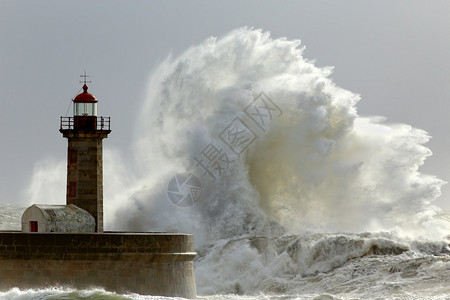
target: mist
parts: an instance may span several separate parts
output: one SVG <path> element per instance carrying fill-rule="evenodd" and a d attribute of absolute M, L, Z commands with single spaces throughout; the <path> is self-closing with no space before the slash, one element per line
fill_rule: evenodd
<path fill-rule="evenodd" d="M 441 209 L 432 204 L 440 195 L 443 181 L 436 177 L 422 174 L 419 169 L 432 153 L 425 145 L 431 137 L 426 132 L 408 125 L 387 123 L 383 117 L 364 117 L 357 114 L 357 105 L 361 97 L 336 85 L 331 78 L 333 67 L 320 68 L 304 57 L 300 41 L 271 37 L 269 32 L 248 28 L 239 28 L 220 38 L 213 37 L 175 57 L 169 57 L 156 68 L 149 82 L 147 96 L 139 117 L 135 132 L 136 140 L 130 154 L 106 148 L 104 152 L 104 183 L 105 229 L 111 230 L 158 231 L 181 231 L 195 234 L 197 246 L 213 241 L 250 234 L 267 236 L 288 233 L 390 231 L 406 237 L 417 236 L 439 237 L 449 233 L 446 225 L 434 217 Z M 60 194 L 56 182 L 65 186 L 65 178 L 61 175 L 65 162 L 49 164 L 38 164 L 30 188 L 30 199 L 38 203 L 48 203 L 47 199 Z M 177 206 L 168 198 L 168 184 L 178 174 L 192 174 L 201 182 L 201 195 L 194 205 L 186 207 Z M 206 157 L 213 149 L 220 159 L 213 164 Z M 245 133 L 238 138 L 237 132 Z"/>

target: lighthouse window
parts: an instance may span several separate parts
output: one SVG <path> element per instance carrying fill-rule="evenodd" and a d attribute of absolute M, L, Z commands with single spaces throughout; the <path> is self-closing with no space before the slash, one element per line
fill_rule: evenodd
<path fill-rule="evenodd" d="M 96 103 L 89 103 L 87 104 L 86 105 L 86 111 L 87 115 L 94 116 L 98 115 L 96 110 L 97 106 Z"/>
<path fill-rule="evenodd" d="M 83 115 L 84 109 L 84 103 L 75 103 L 74 106 L 74 116 L 79 116 Z"/>
<path fill-rule="evenodd" d="M 77 162 L 77 151 L 74 149 L 69 149 L 69 163 L 72 164 Z"/>
<path fill-rule="evenodd" d="M 75 197 L 76 195 L 76 182 L 70 182 L 69 185 L 69 191 L 68 196 L 71 197 Z"/>
<path fill-rule="evenodd" d="M 74 103 L 74 116 L 96 116 L 97 114 L 97 103 Z"/>

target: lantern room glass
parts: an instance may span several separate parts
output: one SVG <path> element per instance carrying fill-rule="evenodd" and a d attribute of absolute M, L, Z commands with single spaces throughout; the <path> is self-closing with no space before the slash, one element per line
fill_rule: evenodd
<path fill-rule="evenodd" d="M 89 103 L 77 102 L 79 103 L 74 103 L 74 116 L 97 116 L 97 103 Z"/>

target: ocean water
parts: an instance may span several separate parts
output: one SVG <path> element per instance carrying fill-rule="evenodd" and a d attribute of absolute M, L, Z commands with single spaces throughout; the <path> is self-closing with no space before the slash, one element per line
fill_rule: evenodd
<path fill-rule="evenodd" d="M 239 300 L 250 299 L 448 299 L 450 295 L 450 247 L 448 239 L 431 241 L 422 239 L 406 240 L 386 232 L 372 233 L 306 233 L 299 235 L 286 235 L 267 237 L 249 235 L 216 241 L 197 250 L 198 256 L 195 262 L 196 281 L 200 289 L 199 299 L 235 299 Z M 6 291 L 0 292 L 0 299 L 178 299 L 134 294 L 120 295 L 96 288 L 90 290 L 78 290 L 61 287 L 47 287 L 31 290 L 23 289 L 19 287 Z M 0 230 L 18 230 L 20 226 L 20 213 L 24 208 L 0 207 L 1 217 Z M 441 216 L 448 219 L 450 215 L 446 214 Z"/>
<path fill-rule="evenodd" d="M 450 297 L 450 215 L 432 203 L 440 196 L 443 180 L 420 172 L 420 167 L 432 153 L 425 145 L 430 137 L 428 133 L 410 125 L 389 123 L 381 116 L 358 116 L 357 103 L 364 98 L 336 85 L 331 79 L 332 67 L 318 67 L 304 56 L 300 41 L 271 37 L 269 32 L 241 27 L 220 38 L 213 37 L 175 57 L 169 57 L 155 69 L 149 81 L 147 95 L 142 105 L 134 134 L 135 140 L 126 153 L 104 146 L 104 196 L 105 226 L 107 230 L 151 231 L 175 231 L 195 234 L 195 274 L 199 298 L 208 299 L 446 299 Z M 46 203 L 50 199 L 64 199 L 65 162 L 47 160 L 36 164 L 33 179 L 27 190 L 34 203 Z M 23 299 L 164 299 L 138 295 L 119 295 L 96 289 L 81 291 L 55 287 L 24 291 L 19 288 L 0 293 L 1 298 Z M 1 207 L 1 229 L 19 228 L 21 208 Z"/>

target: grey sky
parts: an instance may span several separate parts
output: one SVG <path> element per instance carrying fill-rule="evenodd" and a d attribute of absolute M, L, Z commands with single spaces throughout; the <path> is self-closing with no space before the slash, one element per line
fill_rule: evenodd
<path fill-rule="evenodd" d="M 23 191 L 30 182 L 35 163 L 50 158 L 66 160 L 66 141 L 59 132 L 59 116 L 65 115 L 71 99 L 80 89 L 79 76 L 85 68 L 92 77 L 89 91 L 99 98 L 99 115 L 111 116 L 113 132 L 104 147 L 119 149 L 124 157 L 134 138 L 135 119 L 146 93 L 146 87 L 151 70 L 171 52 L 175 55 L 210 36 L 220 36 L 238 27 L 247 26 L 270 31 L 273 37 L 283 37 L 302 40 L 307 58 L 315 59 L 318 66 L 336 66 L 332 77 L 338 85 L 363 96 L 357 108 L 360 115 L 380 115 L 388 117 L 388 122 L 409 124 L 427 131 L 434 137 L 428 145 L 434 154 L 421 169 L 424 173 L 436 175 L 446 181 L 450 181 L 450 136 L 448 132 L 450 121 L 448 117 L 450 93 L 450 1 L 440 1 L 237 1 L 28 1 L 0 0 L 0 203 L 27 204 Z M 450 187 L 444 186 L 443 195 L 436 204 L 450 210 Z"/>

